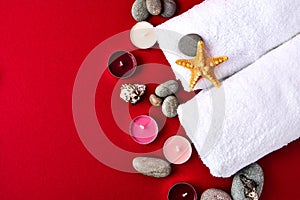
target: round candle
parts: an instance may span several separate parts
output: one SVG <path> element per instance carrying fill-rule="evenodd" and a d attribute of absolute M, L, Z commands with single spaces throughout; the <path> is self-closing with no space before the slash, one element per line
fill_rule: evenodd
<path fill-rule="evenodd" d="M 181 182 L 182 183 L 178 183 L 174 185 L 173 185 L 169 191 L 168 196 L 168 200 L 197 200 L 197 194 L 193 186 L 187 183 Z"/>
<path fill-rule="evenodd" d="M 158 132 L 158 128 L 157 124 L 155 120 L 149 116 L 145 115 L 141 115 L 133 119 L 130 125 L 130 134 L 134 141 L 141 144 L 148 144 L 155 140 L 155 139 L 157 136 Z"/>
<path fill-rule="evenodd" d="M 185 138 L 181 136 L 176 135 L 167 139 L 164 144 L 163 148 L 163 152 L 166 159 L 170 162 L 176 164 L 181 164 L 186 162 L 191 156 L 192 152 L 192 148 L 190 142 Z"/>
<path fill-rule="evenodd" d="M 137 63 L 135 58 L 131 53 L 126 51 L 121 50 L 113 53 L 110 57 L 108 63 L 108 68 L 112 75 L 113 75 L 119 78 L 126 78 L 132 75 L 134 72 L 136 68 Z"/>
<path fill-rule="evenodd" d="M 155 44 L 157 41 L 153 25 L 145 21 L 143 21 L 135 24 L 132 28 L 130 32 L 130 39 L 133 45 L 141 49 L 146 49 L 150 48 L 155 45 Z"/>

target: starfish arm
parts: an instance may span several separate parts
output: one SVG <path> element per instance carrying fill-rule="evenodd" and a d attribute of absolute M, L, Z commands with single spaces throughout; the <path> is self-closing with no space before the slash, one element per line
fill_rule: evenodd
<path fill-rule="evenodd" d="M 221 84 L 217 78 L 213 71 L 205 75 L 202 75 L 202 76 L 210 81 L 215 87 L 219 88 L 221 85 Z"/>
<path fill-rule="evenodd" d="M 199 70 L 195 70 L 191 71 L 191 76 L 189 86 L 190 90 L 194 90 L 193 89 L 198 81 L 200 80 L 201 76 L 201 74 Z"/>
<path fill-rule="evenodd" d="M 175 64 L 176 62 L 176 64 L 184 67 L 185 68 L 189 69 L 193 69 L 194 67 L 193 63 L 192 65 L 192 60 L 184 59 L 178 59 L 180 60 L 176 60 Z"/>
<path fill-rule="evenodd" d="M 218 65 L 228 60 L 228 57 L 226 56 L 221 56 L 212 58 L 211 59 L 215 65 Z"/>
<path fill-rule="evenodd" d="M 195 64 L 195 65 L 200 66 L 204 66 L 205 59 L 204 54 L 204 47 L 205 49 L 204 43 L 203 41 L 199 41 L 197 45 L 197 49 L 196 56 L 193 60 Z"/>

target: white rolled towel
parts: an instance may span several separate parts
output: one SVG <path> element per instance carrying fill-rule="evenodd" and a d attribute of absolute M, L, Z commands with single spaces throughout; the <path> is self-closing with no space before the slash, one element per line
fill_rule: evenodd
<path fill-rule="evenodd" d="M 179 106 L 178 111 L 179 119 L 187 134 L 191 139 L 195 146 L 204 164 L 208 166 L 212 175 L 219 177 L 228 177 L 232 175 L 242 168 L 256 161 L 267 154 L 284 146 L 290 142 L 300 137 L 300 36 L 299 34 L 289 41 L 268 53 L 246 68 L 225 80 L 220 88 L 204 89 L 191 100 L 184 104 Z"/>
<path fill-rule="evenodd" d="M 159 45 L 171 66 L 178 80 L 179 78 L 185 90 L 189 90 L 188 86 L 190 75 L 190 71 L 175 64 L 176 60 L 182 58 L 189 58 L 181 53 L 178 48 L 179 39 L 184 35 L 194 33 L 201 35 L 211 56 L 218 56 L 225 55 L 229 57 L 229 60 L 216 67 L 216 74 L 219 79 L 223 79 L 239 71 L 256 60 L 267 52 L 293 37 L 300 32 L 300 1 L 298 0 L 240 0 L 207 0 L 184 13 L 171 19 L 155 28 L 156 30 Z M 207 80 L 201 79 L 194 89 L 205 88 L 212 86 Z"/>

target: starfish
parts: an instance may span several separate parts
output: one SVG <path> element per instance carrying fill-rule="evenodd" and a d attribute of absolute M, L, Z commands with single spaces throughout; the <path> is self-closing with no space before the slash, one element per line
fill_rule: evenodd
<path fill-rule="evenodd" d="M 227 56 L 214 57 L 210 57 L 206 54 L 204 42 L 203 41 L 199 41 L 197 45 L 197 50 L 196 57 L 192 59 L 182 59 L 176 60 L 176 64 L 188 69 L 191 71 L 191 76 L 189 86 L 191 90 L 195 87 L 196 83 L 201 79 L 199 78 L 205 78 L 209 80 L 214 86 L 219 88 L 220 86 L 221 85 L 214 72 L 215 67 L 220 64 L 228 60 Z"/>

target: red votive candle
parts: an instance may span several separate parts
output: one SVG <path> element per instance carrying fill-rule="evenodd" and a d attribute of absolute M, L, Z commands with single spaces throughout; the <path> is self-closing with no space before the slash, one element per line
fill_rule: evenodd
<path fill-rule="evenodd" d="M 155 120 L 149 116 L 145 115 L 141 115 L 133 119 L 130 125 L 130 134 L 134 141 L 135 141 L 140 144 L 148 144 L 155 140 L 158 134 L 158 128 L 157 124 Z"/>
<path fill-rule="evenodd" d="M 168 200 L 197 200 L 197 195 L 196 191 L 193 186 L 188 183 L 182 182 L 181 182 L 174 185 L 173 185 L 169 191 L 168 196 Z"/>
<path fill-rule="evenodd" d="M 131 76 L 134 72 L 136 68 L 137 65 L 135 57 L 129 52 L 121 50 L 113 53 L 110 57 L 108 63 L 108 68 L 111 74 L 116 77 L 121 78 L 127 78 Z"/>

